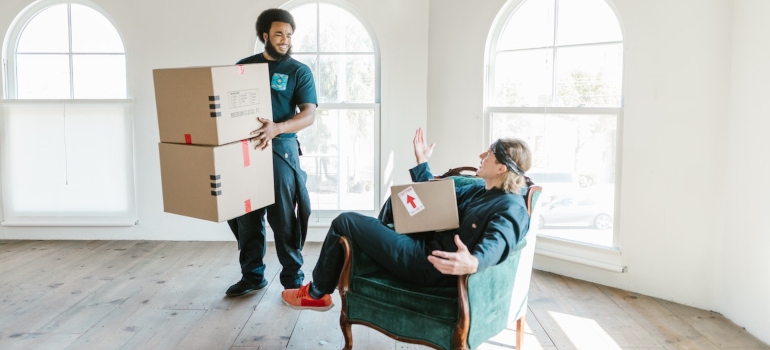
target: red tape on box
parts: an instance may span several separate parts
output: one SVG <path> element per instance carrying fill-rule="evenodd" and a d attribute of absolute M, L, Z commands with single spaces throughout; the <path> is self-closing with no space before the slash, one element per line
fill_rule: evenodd
<path fill-rule="evenodd" d="M 192 144 L 191 135 L 192 134 L 184 134 L 185 142 L 187 144 Z"/>
<path fill-rule="evenodd" d="M 252 211 L 250 199 L 249 199 L 245 201 L 244 202 L 245 213 L 248 213 Z"/>
<path fill-rule="evenodd" d="M 241 64 L 242 65 L 238 65 L 239 69 L 239 73 L 240 75 L 244 75 L 245 73 L 245 67 Z"/>
<path fill-rule="evenodd" d="M 243 140 L 241 141 L 242 145 L 243 159 L 244 167 L 248 167 L 250 165 L 250 161 L 249 148 L 248 140 Z"/>

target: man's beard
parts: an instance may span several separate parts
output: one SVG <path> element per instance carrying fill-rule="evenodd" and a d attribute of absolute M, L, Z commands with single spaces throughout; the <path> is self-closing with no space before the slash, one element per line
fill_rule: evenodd
<path fill-rule="evenodd" d="M 277 50 L 268 37 L 266 40 L 265 45 L 265 50 L 268 54 L 269 56 L 273 58 L 277 61 L 281 61 L 285 60 L 289 58 L 291 54 L 291 47 L 290 45 L 288 51 L 284 54 L 277 51 Z"/>

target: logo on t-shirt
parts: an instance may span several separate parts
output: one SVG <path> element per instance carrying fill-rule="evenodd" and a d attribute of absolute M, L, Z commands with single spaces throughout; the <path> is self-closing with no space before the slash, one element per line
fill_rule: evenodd
<path fill-rule="evenodd" d="M 276 73 L 274 73 L 272 77 L 271 84 L 271 88 L 274 90 L 278 91 L 282 91 L 286 90 L 289 76 L 284 74 Z"/>

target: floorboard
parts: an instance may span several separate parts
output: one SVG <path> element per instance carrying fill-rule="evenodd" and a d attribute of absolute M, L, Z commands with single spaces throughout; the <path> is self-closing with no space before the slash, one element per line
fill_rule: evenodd
<path fill-rule="evenodd" d="M 340 301 L 338 293 L 333 295 L 335 307 L 327 312 L 299 311 L 286 307 L 281 300 L 280 267 L 272 244 L 268 244 L 265 276 L 270 282 L 265 289 L 237 298 L 224 297 L 225 290 L 240 278 L 237 245 L 233 242 L 97 241 L 7 241 L 0 241 L 0 349 L 95 349 L 99 350 L 166 349 L 280 350 L 285 349 L 340 349 L 344 343 L 339 324 Z M 719 314 L 613 288 L 539 271 L 533 271 L 523 349 L 575 349 L 770 349 L 768 346 Z M 427 347 L 396 341 L 372 329 L 359 325 L 352 327 L 356 350 L 423 350 Z M 515 349 L 515 325 L 510 327 L 480 346 L 481 350 Z M 310 243 L 304 248 L 306 281 L 310 279 L 320 248 L 320 243 Z"/>

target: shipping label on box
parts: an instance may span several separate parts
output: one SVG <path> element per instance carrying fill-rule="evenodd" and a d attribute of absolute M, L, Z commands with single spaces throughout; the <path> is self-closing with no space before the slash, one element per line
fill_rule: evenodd
<path fill-rule="evenodd" d="M 459 227 L 459 219 L 454 184 L 452 180 L 433 181 L 393 186 L 391 188 L 391 204 L 395 228 L 397 233 L 411 233 L 431 231 L 438 231 L 454 229 Z"/>
<path fill-rule="evenodd" d="M 413 216 L 421 211 L 425 208 L 415 191 L 412 185 L 407 187 L 407 188 L 399 192 L 398 196 L 401 201 L 403 206 L 406 208 L 409 215 Z"/>
<path fill-rule="evenodd" d="M 249 138 L 252 131 L 262 126 L 257 117 L 272 120 L 272 111 L 269 74 L 267 63 L 228 66 L 157 69 L 153 70 L 157 114 L 161 142 L 206 145 L 221 145 Z"/>
<path fill-rule="evenodd" d="M 163 143 L 159 144 L 164 211 L 170 213 L 217 222 L 233 219 L 251 211 L 267 206 L 275 202 L 274 193 L 272 146 L 264 150 L 253 148 L 254 144 L 244 140 L 220 146 L 209 146 Z"/>

